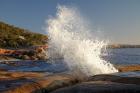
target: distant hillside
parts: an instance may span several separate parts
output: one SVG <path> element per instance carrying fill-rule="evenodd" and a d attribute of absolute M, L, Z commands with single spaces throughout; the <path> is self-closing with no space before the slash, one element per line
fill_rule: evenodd
<path fill-rule="evenodd" d="M 113 44 L 111 45 L 106 46 L 109 48 L 140 48 L 140 45 L 136 45 L 124 44 Z"/>
<path fill-rule="evenodd" d="M 28 30 L 17 27 L 14 26 L 0 21 L 0 48 L 21 48 L 33 46 L 40 45 L 44 45 L 47 41 L 47 37 L 48 36 L 44 35 L 41 34 L 28 31 Z"/>

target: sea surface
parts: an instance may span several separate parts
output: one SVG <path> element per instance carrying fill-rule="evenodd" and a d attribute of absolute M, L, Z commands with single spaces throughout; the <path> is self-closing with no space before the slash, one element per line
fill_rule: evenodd
<path fill-rule="evenodd" d="M 118 49 L 108 49 L 106 54 L 105 52 L 105 55 L 103 55 L 103 58 L 107 61 L 111 62 L 112 64 L 119 65 L 131 65 L 140 64 L 140 48 L 120 48 Z"/>
<path fill-rule="evenodd" d="M 10 61 L 6 63 L 5 62 L 1 62 L 0 64 L 0 68 L 6 69 L 10 71 L 24 71 L 29 72 L 27 71 L 40 72 L 57 73 L 68 71 L 68 68 L 63 59 L 59 58 L 57 59 L 51 59 L 47 61 L 29 61 L 31 60 L 25 61 L 12 61 L 12 62 Z M 119 49 L 108 49 L 107 52 L 103 53 L 102 52 L 101 58 L 115 65 L 140 65 L 140 48 L 121 48 Z M 136 71 L 138 72 L 119 73 L 121 74 L 119 75 L 130 76 L 140 76 L 140 72 Z"/>
<path fill-rule="evenodd" d="M 109 62 L 110 62 L 115 65 L 140 65 L 140 48 L 121 48 L 117 49 L 108 49 L 106 54 L 105 52 L 106 55 L 103 55 L 103 59 L 104 59 Z M 128 77 L 138 77 L 136 76 L 140 77 L 140 71 L 130 71 L 132 72 L 127 72 L 115 73 L 116 75 Z"/>

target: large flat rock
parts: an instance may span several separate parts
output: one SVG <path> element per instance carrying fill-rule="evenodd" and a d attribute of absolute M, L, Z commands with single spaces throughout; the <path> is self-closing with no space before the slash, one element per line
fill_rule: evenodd
<path fill-rule="evenodd" d="M 80 73 L 78 77 L 73 75 L 71 74 L 67 74 L 63 73 L 59 74 L 38 73 L 39 72 L 14 72 L 0 71 L 0 93 L 140 93 L 140 77 L 125 77 L 114 75 L 106 75 L 108 74 L 100 75 L 96 75 L 82 80 L 79 78 L 80 76 L 81 78 Z"/>
<path fill-rule="evenodd" d="M 63 88 L 58 89 L 50 93 L 140 93 L 140 78 L 132 77 L 123 77 L 112 75 L 97 75 L 92 77 L 91 77 L 85 82 L 80 83 L 75 85 Z"/>
<path fill-rule="evenodd" d="M 77 79 L 71 76 L 72 75 L 64 74 L 59 74 L 51 75 L 47 75 L 47 73 L 28 72 L 11 72 L 1 71 L 0 74 L 1 78 L 0 76 L 0 93 L 42 93 L 51 91 L 61 87 L 72 85 L 77 82 Z"/>
<path fill-rule="evenodd" d="M 97 81 L 99 82 L 95 81 L 91 81 L 89 82 L 85 82 L 78 84 L 76 84 L 76 85 L 64 88 L 61 88 L 55 91 L 51 92 L 52 93 L 140 93 L 140 86 L 133 84 L 126 84 L 118 83 L 103 81 Z"/>
<path fill-rule="evenodd" d="M 0 93 L 140 93 L 140 77 L 136 76 L 130 77 L 129 76 L 125 77 L 117 74 L 107 75 L 108 74 L 97 75 L 90 77 L 82 77 L 85 75 L 78 74 L 76 75 L 72 73 L 50 73 L 46 72 L 46 69 L 42 71 L 42 70 L 39 72 L 27 72 L 31 70 L 28 70 L 24 72 L 21 70 L 18 71 L 17 68 L 27 67 L 27 69 L 40 66 L 40 64 L 41 63 L 35 62 L 4 62 L 2 66 L 3 68 L 0 69 Z M 131 66 L 117 66 L 117 67 L 121 73 L 125 73 L 129 71 L 136 71 L 140 70 L 140 65 L 133 65 Z M 43 64 L 44 65 L 43 67 L 42 64 L 40 68 L 47 67 Z M 7 65 L 9 66 L 7 67 L 11 67 L 10 69 L 6 69 Z M 51 64 L 46 63 L 45 64 L 52 66 L 50 65 Z M 53 66 L 51 67 L 53 68 L 56 66 Z M 60 70 L 58 67 L 57 70 Z"/>

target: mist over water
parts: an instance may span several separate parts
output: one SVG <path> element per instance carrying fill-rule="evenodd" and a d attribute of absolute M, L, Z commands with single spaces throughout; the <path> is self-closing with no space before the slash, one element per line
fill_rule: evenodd
<path fill-rule="evenodd" d="M 51 18 L 46 22 L 48 23 L 47 26 L 46 31 L 48 32 L 49 38 L 49 50 L 50 48 L 49 52 L 50 56 L 56 56 L 56 54 L 64 58 L 64 60 L 68 66 L 71 71 L 75 72 L 75 71 L 84 73 L 87 76 L 99 74 L 109 73 L 113 73 L 119 71 L 113 67 L 115 66 L 101 58 L 100 59 L 101 51 L 106 45 L 106 44 L 104 41 L 98 40 L 94 38 L 91 39 L 90 29 L 88 27 L 86 23 L 82 17 L 78 10 L 72 7 L 60 6 L 58 6 L 56 16 Z"/>

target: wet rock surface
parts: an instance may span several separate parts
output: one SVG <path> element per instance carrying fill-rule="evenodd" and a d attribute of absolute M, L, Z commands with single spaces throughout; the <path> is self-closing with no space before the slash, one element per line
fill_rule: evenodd
<path fill-rule="evenodd" d="M 69 87 L 61 88 L 50 93 L 139 93 L 140 91 L 140 77 L 124 77 L 113 75 L 96 75 L 92 77 L 91 77 L 85 82 L 80 83 Z"/>
<path fill-rule="evenodd" d="M 99 82 L 95 81 L 92 81 L 88 82 L 84 82 L 80 84 L 79 84 L 69 87 L 59 89 L 53 92 L 50 93 L 139 93 L 140 91 L 140 86 L 133 84 L 127 84 L 117 83 L 105 81 L 97 81 Z"/>
<path fill-rule="evenodd" d="M 139 65 L 123 66 L 115 66 L 122 72 L 111 74 L 107 74 L 97 75 L 89 77 L 82 77 L 82 75 L 81 74 L 77 75 L 72 75 L 74 74 L 67 72 L 63 72 L 67 70 L 64 64 L 60 66 L 59 64 L 52 65 L 51 63 L 40 62 L 36 61 L 4 61 L 6 62 L 1 62 L 0 69 L 0 93 L 140 93 L 140 75 L 135 76 L 135 74 L 129 76 L 129 75 L 126 76 L 122 73 L 132 73 L 127 71 L 132 71 L 133 73 L 139 71 Z"/>
<path fill-rule="evenodd" d="M 37 73 L 27 72 L 23 73 L 25 72 L 11 72 L 13 73 L 5 72 L 1 72 L 0 83 L 0 92 L 3 93 L 42 93 L 56 89 L 62 87 L 71 85 L 75 83 L 76 81 L 76 79 L 75 78 L 71 76 L 66 74 L 64 75 L 47 75 L 47 73 L 45 74 Z"/>
<path fill-rule="evenodd" d="M 1 75 L 0 80 L 0 92 L 3 93 L 139 93 L 140 91 L 140 78 L 138 77 L 124 77 L 113 75 L 98 75 L 88 78 L 88 80 L 82 80 L 84 81 L 78 80 L 78 78 L 72 75 L 68 74 L 55 74 L 51 75 L 46 73 L 28 72 L 9 72 L 1 71 L 0 74 Z"/>

